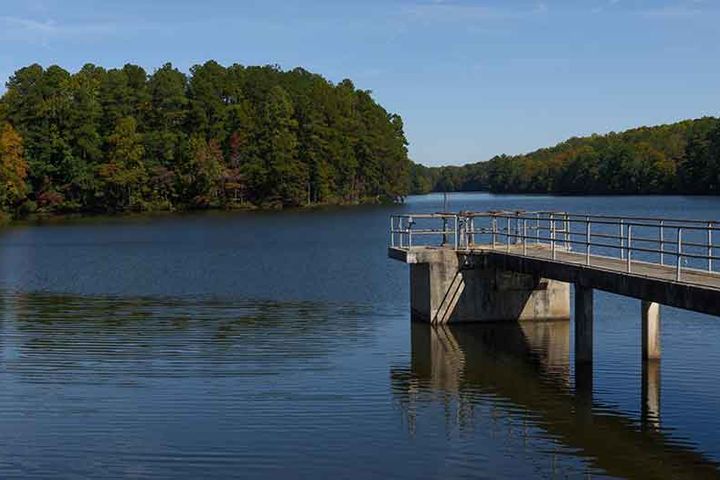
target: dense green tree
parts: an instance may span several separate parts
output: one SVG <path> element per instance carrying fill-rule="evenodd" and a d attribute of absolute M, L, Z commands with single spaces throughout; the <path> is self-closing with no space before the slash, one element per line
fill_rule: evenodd
<path fill-rule="evenodd" d="M 270 201 L 277 201 L 283 204 L 295 206 L 300 205 L 305 197 L 307 181 L 307 167 L 298 160 L 297 122 L 294 118 L 294 108 L 291 99 L 286 91 L 280 86 L 276 86 L 270 91 L 262 112 L 262 133 L 259 139 L 259 146 L 261 155 L 265 162 L 264 169 L 266 173 L 264 191 L 266 198 Z"/>
<path fill-rule="evenodd" d="M 103 203 L 108 210 L 141 209 L 143 202 L 142 194 L 147 178 L 147 172 L 144 162 L 144 155 L 145 151 L 142 142 L 142 137 L 137 131 L 137 121 L 132 117 L 127 117 L 119 119 L 113 132 L 108 139 L 107 161 L 98 167 L 98 173 L 103 186 Z"/>
<path fill-rule="evenodd" d="M 206 141 L 202 135 L 196 134 L 190 139 L 188 161 L 183 170 L 184 185 L 186 194 L 196 206 L 217 206 L 222 193 L 222 183 L 224 171 L 223 164 L 223 155 L 217 140 Z"/>
<path fill-rule="evenodd" d="M 150 107 L 145 116 L 145 149 L 149 161 L 167 168 L 173 168 L 174 164 L 178 162 L 186 137 L 184 126 L 186 120 L 188 100 L 186 96 L 187 80 L 185 75 L 168 63 L 156 71 L 148 80 L 148 91 L 150 103 Z"/>
<path fill-rule="evenodd" d="M 188 76 L 167 63 L 149 75 L 143 68 L 131 64 L 107 70 L 89 63 L 73 75 L 57 66 L 32 65 L 19 70 L 7 81 L 7 90 L 0 99 L 0 122 L 7 122 L 23 141 L 27 167 L 26 190 L 14 190 L 0 208 L 13 209 L 27 195 L 27 206 L 44 211 L 113 211 L 259 205 L 297 206 L 306 204 L 393 200 L 407 195 L 410 185 L 410 168 L 401 118 L 379 107 L 369 92 L 358 90 L 348 79 L 335 86 L 322 77 L 300 68 L 285 72 L 276 66 L 245 67 L 237 64 L 226 67 L 211 61 L 192 67 Z"/>

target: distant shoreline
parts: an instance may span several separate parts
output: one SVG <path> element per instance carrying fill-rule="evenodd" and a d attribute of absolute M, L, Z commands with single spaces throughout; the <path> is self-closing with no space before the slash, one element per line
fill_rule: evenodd
<path fill-rule="evenodd" d="M 36 212 L 19 218 L 0 217 L 0 228 L 27 225 L 59 225 L 85 221 L 102 220 L 169 218 L 204 214 L 213 215 L 253 213 L 264 214 L 288 212 L 309 212 L 321 210 L 335 210 L 368 207 L 384 207 L 401 204 L 401 201 L 394 202 L 372 201 L 355 202 L 317 203 L 309 205 L 289 207 L 267 207 L 252 205 L 248 205 L 244 207 L 228 208 L 185 208 L 170 210 L 160 210 L 109 212 L 93 211 L 65 212 Z"/>
<path fill-rule="evenodd" d="M 522 155 L 499 155 L 487 161 L 459 166 L 431 167 L 414 164 L 411 174 L 412 193 L 486 190 L 498 193 L 521 194 L 547 194 L 572 196 L 593 195 L 720 195 L 720 118 L 704 117 L 665 125 L 636 128 L 622 132 L 571 138 L 552 147 L 544 148 Z"/>

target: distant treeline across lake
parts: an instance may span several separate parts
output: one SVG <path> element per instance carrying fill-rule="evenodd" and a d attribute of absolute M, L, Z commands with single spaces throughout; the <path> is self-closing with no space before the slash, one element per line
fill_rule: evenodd
<path fill-rule="evenodd" d="M 274 66 L 248 67 L 237 64 L 226 67 L 212 61 L 192 67 L 188 76 L 168 63 L 150 74 L 135 64 L 111 70 L 89 64 L 73 74 L 58 66 L 32 65 L 18 70 L 8 81 L 0 103 L 0 209 L 15 216 L 33 212 L 112 212 L 186 208 L 281 207 L 321 203 L 351 203 L 393 200 L 408 194 L 410 166 L 401 118 L 378 105 L 369 92 L 357 89 L 349 79 L 336 84 L 300 68 L 285 72 Z"/>
<path fill-rule="evenodd" d="M 524 155 L 509 156 L 505 155 L 497 156 L 488 161 L 457 167 L 442 167 L 430 168 L 414 164 L 412 175 L 412 192 L 425 193 L 432 191 L 488 191 L 500 193 L 606 194 L 720 194 L 720 119 L 708 117 L 661 126 L 637 128 L 623 132 L 579 138 L 572 138 L 553 147 L 541 149 Z"/>

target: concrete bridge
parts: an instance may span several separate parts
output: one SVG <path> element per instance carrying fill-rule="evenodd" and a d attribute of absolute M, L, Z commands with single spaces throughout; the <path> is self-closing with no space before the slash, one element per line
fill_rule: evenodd
<path fill-rule="evenodd" d="M 718 222 L 644 217 L 618 217 L 560 212 L 493 211 L 396 215 L 391 218 L 389 257 L 409 264 L 412 320 L 437 323 L 570 320 L 570 284 L 574 284 L 575 363 L 591 363 L 593 358 L 593 293 L 596 289 L 639 299 L 642 322 L 642 357 L 647 360 L 659 359 L 661 353 L 660 334 L 660 304 L 720 316 L 720 272 L 714 269 L 720 259 L 715 254 L 714 237 L 720 228 Z"/>

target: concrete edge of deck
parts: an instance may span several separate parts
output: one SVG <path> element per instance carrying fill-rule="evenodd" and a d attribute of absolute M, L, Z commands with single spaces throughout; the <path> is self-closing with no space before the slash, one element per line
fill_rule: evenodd
<path fill-rule="evenodd" d="M 487 265 L 518 272 L 539 275 L 570 283 L 651 302 L 712 315 L 720 315 L 720 291 L 715 288 L 692 284 L 686 284 L 670 280 L 583 265 L 505 253 L 484 251 L 482 256 Z"/>
<path fill-rule="evenodd" d="M 465 266 L 493 267 L 518 273 L 530 274 L 647 301 L 712 315 L 720 316 L 720 290 L 712 287 L 679 282 L 662 278 L 658 278 L 588 265 L 481 248 L 476 250 L 466 251 L 458 251 L 457 254 L 466 258 Z M 410 264 L 422 263 L 426 257 L 443 247 L 415 247 L 411 249 L 394 247 L 390 247 L 387 254 L 390 258 Z"/>

